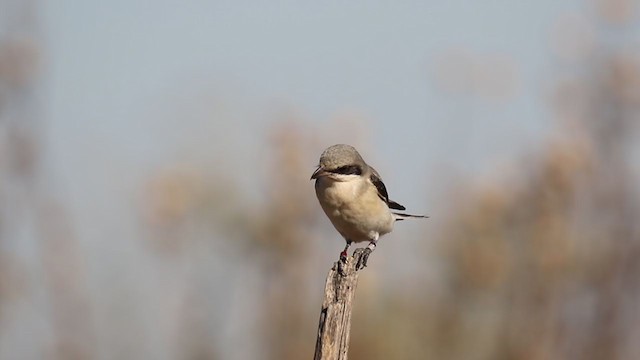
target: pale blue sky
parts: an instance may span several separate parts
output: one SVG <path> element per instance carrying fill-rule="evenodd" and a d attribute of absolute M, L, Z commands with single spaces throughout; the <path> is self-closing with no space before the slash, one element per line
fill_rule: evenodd
<path fill-rule="evenodd" d="M 95 2 L 63 1 L 45 4 L 46 106 L 53 157 L 62 184 L 86 185 L 85 176 L 97 179 L 102 172 L 110 172 L 96 158 L 129 172 L 156 166 L 190 143 L 194 134 L 223 148 L 233 146 L 245 149 L 238 155 L 243 159 L 255 159 L 275 109 L 290 106 L 310 122 L 319 123 L 352 111 L 366 119 L 372 144 L 368 159 L 387 170 L 419 177 L 398 190 L 404 198 L 437 167 L 444 165 L 473 172 L 522 144 L 534 143 L 550 124 L 544 95 L 550 74 L 549 42 L 554 23 L 563 15 L 577 11 L 575 2 L 539 1 L 526 2 L 494 1 L 405 2 L 401 4 L 363 2 L 310 4 L 288 1 L 263 3 L 190 1 L 180 2 L 127 1 Z M 501 57 L 513 63 L 516 79 L 513 95 L 502 101 L 440 92 L 434 84 L 438 57 L 449 51 L 464 51 L 479 57 Z M 185 117 L 184 108 L 193 109 Z M 218 106 L 223 115 L 216 118 Z"/>

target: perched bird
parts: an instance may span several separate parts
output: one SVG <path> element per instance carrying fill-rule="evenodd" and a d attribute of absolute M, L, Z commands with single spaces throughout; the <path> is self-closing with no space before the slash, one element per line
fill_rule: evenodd
<path fill-rule="evenodd" d="M 341 259 L 346 259 L 348 249 L 353 242 L 370 242 L 356 265 L 356 270 L 366 267 L 368 258 L 375 248 L 379 237 L 392 231 L 395 221 L 402 220 L 406 218 L 426 218 L 426 216 L 394 212 L 390 210 L 405 210 L 405 207 L 389 199 L 387 190 L 378 172 L 366 163 L 354 147 L 343 144 L 337 144 L 326 149 L 321 155 L 318 167 L 312 175 L 311 180 L 316 179 L 315 186 L 316 194 L 322 208 L 336 229 L 346 239 L 346 246 L 340 255 Z"/>

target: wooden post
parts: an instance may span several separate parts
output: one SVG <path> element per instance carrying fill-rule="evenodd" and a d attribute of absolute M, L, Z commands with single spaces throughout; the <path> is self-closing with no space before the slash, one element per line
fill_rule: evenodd
<path fill-rule="evenodd" d="M 346 262 L 335 261 L 327 276 L 318 329 L 314 360 L 347 360 L 349 344 L 352 306 L 358 278 L 358 271 L 355 266 L 363 253 L 363 249 L 356 249 L 351 257 L 347 258 Z"/>

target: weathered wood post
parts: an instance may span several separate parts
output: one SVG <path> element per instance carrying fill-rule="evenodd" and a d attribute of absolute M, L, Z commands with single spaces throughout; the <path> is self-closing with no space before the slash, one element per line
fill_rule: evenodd
<path fill-rule="evenodd" d="M 329 272 L 326 281 L 318 329 L 314 360 L 347 360 L 350 336 L 350 331 L 352 307 L 358 279 L 358 272 L 356 265 L 364 249 L 355 249 L 353 256 L 347 257 L 346 262 L 335 262 Z"/>

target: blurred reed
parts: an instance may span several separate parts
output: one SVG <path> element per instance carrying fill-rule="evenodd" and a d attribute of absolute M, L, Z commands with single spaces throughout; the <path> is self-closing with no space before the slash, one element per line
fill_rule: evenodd
<path fill-rule="evenodd" d="M 633 359 L 640 353 L 640 284 L 640 204 L 638 182 L 638 119 L 640 103 L 640 58 L 633 50 L 633 27 L 637 27 L 636 6 L 629 0 L 595 1 L 594 16 L 557 29 L 551 42 L 558 70 L 549 99 L 556 126 L 545 142 L 523 154 L 514 154 L 509 176 L 490 167 L 491 183 L 469 180 L 449 191 L 444 224 L 434 231 L 441 263 L 418 265 L 426 273 L 437 267 L 442 275 L 437 284 L 420 281 L 370 293 L 376 300 L 356 302 L 352 327 L 351 359 Z M 50 197 L 41 160 L 43 143 L 37 92 L 41 46 L 33 28 L 34 4 L 10 2 L 22 27 L 14 27 L 0 38 L 0 340 L 15 347 L 16 313 L 35 312 L 51 330 L 50 340 L 35 339 L 30 358 L 74 359 L 150 357 L 160 352 L 169 358 L 218 359 L 234 350 L 220 351 L 230 317 L 223 316 L 236 299 L 230 297 L 232 284 L 247 280 L 235 272 L 243 268 L 256 278 L 245 292 L 253 309 L 240 328 L 248 332 L 239 342 L 265 359 L 296 359 L 312 357 L 320 298 L 319 289 L 325 274 L 317 274 L 316 244 L 326 237 L 338 237 L 317 224 L 322 218 L 308 179 L 318 142 L 326 139 L 297 118 L 279 121 L 270 131 L 268 155 L 272 162 L 264 174 L 264 200 L 247 199 L 233 177 L 223 170 L 208 173 L 197 166 L 170 164 L 149 178 L 139 203 L 143 253 L 139 262 L 164 275 L 178 273 L 177 281 L 164 283 L 159 297 L 139 289 L 127 295 L 128 304 L 162 307 L 166 322 L 145 321 L 141 326 L 146 332 L 165 325 L 170 341 L 154 343 L 159 349 L 155 353 L 139 343 L 126 321 L 105 320 L 97 332 L 93 314 L 103 304 L 87 279 L 87 265 L 63 201 Z M 455 69 L 455 60 L 437 80 L 446 91 L 507 101 L 517 85 L 517 66 L 502 58 L 484 57 L 471 70 Z M 35 256 L 28 261 L 17 250 L 24 229 L 35 232 Z M 130 334 L 130 348 L 113 349 L 104 334 Z M 238 265 L 222 270 L 209 263 L 221 256 Z M 213 271 L 225 271 L 223 284 Z M 29 321 L 24 327 L 38 327 L 42 323 Z"/>

